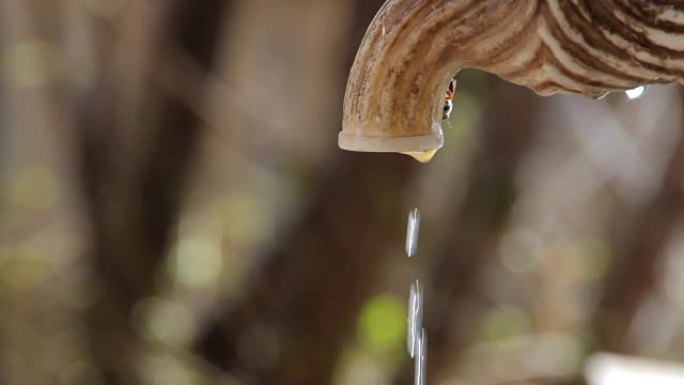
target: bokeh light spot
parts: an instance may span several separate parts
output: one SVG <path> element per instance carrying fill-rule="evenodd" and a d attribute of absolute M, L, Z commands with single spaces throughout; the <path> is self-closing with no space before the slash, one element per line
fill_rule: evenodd
<path fill-rule="evenodd" d="M 30 88 L 42 86 L 46 84 L 55 77 L 58 66 L 59 58 L 56 50 L 52 45 L 37 39 L 27 39 L 11 45 L 2 52 L 2 63 L 3 77 L 5 77 L 10 85 L 19 88 Z"/>
<path fill-rule="evenodd" d="M 255 240 L 266 227 L 264 214 L 266 215 L 264 209 L 255 196 L 244 193 L 233 193 L 227 200 L 223 212 L 223 216 L 225 221 L 226 235 L 227 239 L 233 242 L 240 243 L 247 243 Z"/>
<path fill-rule="evenodd" d="M 513 272 L 526 272 L 532 270 L 538 266 L 543 254 L 543 243 L 540 237 L 535 233 L 531 231 L 523 229 L 515 229 L 502 238 L 499 254 L 501 262 L 507 269 Z"/>
<path fill-rule="evenodd" d="M 15 248 L 5 257 L 0 260 L 0 283 L 11 289 L 19 291 L 29 289 L 39 284 L 45 280 L 53 270 L 51 264 L 40 256 L 38 251 L 35 247 L 28 245 L 23 245 Z"/>
<path fill-rule="evenodd" d="M 151 385 L 196 385 L 207 384 L 210 383 L 196 371 L 191 368 L 184 362 L 174 357 L 166 355 L 150 355 L 141 360 L 139 370 L 144 383 Z"/>
<path fill-rule="evenodd" d="M 201 288 L 211 286 L 220 279 L 223 265 L 223 258 L 220 241 L 207 236 L 189 236 L 181 238 L 177 245 L 174 258 L 171 258 L 172 262 L 171 270 L 173 278 L 181 284 L 189 288 Z"/>
<path fill-rule="evenodd" d="M 590 280 L 598 280 L 604 277 L 611 263 L 611 253 L 610 248 L 606 241 L 596 238 L 591 238 L 582 242 L 581 246 L 585 262 L 585 279 Z"/>
<path fill-rule="evenodd" d="M 10 201 L 18 206 L 26 209 L 37 210 L 47 209 L 53 206 L 56 199 L 56 181 L 52 172 L 46 168 L 38 166 L 20 168 L 11 182 L 10 193 Z"/>
<path fill-rule="evenodd" d="M 397 349 L 403 348 L 406 330 L 406 315 L 405 305 L 392 295 L 384 294 L 372 298 L 366 303 L 361 312 L 359 323 L 359 331 L 362 342 L 366 344 L 373 349 L 380 351 L 391 351 Z"/>
<path fill-rule="evenodd" d="M 502 306 L 492 310 L 486 315 L 482 325 L 482 336 L 484 340 L 492 342 L 501 341 L 516 337 L 523 335 L 529 334 L 531 326 L 530 318 L 522 309 L 512 306 Z"/>
<path fill-rule="evenodd" d="M 154 297 L 143 300 L 139 303 L 134 310 L 133 315 L 133 323 L 136 329 L 146 338 L 150 340 L 154 340 L 172 346 L 183 346 L 190 342 L 195 335 L 197 323 L 190 309 L 179 303 Z"/>

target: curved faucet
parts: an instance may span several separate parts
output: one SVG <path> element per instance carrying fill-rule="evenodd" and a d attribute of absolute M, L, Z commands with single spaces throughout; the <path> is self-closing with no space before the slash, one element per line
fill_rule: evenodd
<path fill-rule="evenodd" d="M 580 94 L 597 98 L 611 91 L 622 91 L 650 83 L 684 82 L 684 2 L 675 0 L 388 0 L 379 11 L 365 34 L 349 77 L 344 103 L 343 129 L 339 136 L 339 146 L 345 150 L 377 152 L 417 152 L 436 151 L 444 144 L 441 123 L 445 91 L 454 75 L 462 68 L 476 68 L 492 73 L 506 80 L 529 88 L 541 95 L 550 95 L 558 92 Z"/>

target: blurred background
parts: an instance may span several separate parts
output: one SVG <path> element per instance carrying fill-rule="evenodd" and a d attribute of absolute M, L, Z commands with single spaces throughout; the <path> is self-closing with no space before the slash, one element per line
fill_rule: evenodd
<path fill-rule="evenodd" d="M 179 385 L 228 384 L 411 384 L 413 366 L 406 352 L 406 303 L 410 283 L 418 277 L 425 286 L 429 384 L 590 384 L 594 385 L 683 384 L 684 317 L 684 146 L 681 90 L 674 86 L 650 86 L 641 97 L 614 93 L 599 101 L 569 96 L 537 97 L 529 91 L 476 71 L 460 72 L 452 117 L 444 123 L 446 146 L 425 166 L 403 155 L 346 153 L 336 148 L 346 77 L 365 29 L 383 2 L 379 0 L 180 0 L 158 1 L 102 0 L 0 0 L 0 385 L 150 384 Z M 417 256 L 409 260 L 403 252 L 407 212 L 416 206 L 423 216 Z"/>

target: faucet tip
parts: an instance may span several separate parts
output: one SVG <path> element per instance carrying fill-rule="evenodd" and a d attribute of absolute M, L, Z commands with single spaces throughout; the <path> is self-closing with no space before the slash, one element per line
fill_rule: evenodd
<path fill-rule="evenodd" d="M 339 133 L 338 144 L 340 148 L 348 151 L 371 152 L 394 152 L 398 153 L 435 151 L 441 148 L 444 142 L 444 135 L 440 124 L 434 123 L 432 127 L 432 133 L 427 135 L 411 136 L 369 136 L 357 135 L 343 131 Z"/>

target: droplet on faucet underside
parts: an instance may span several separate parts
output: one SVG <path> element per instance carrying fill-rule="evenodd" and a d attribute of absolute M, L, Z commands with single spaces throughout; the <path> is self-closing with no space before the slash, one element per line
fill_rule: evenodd
<path fill-rule="evenodd" d="M 435 155 L 437 153 L 438 149 L 434 149 L 432 150 L 423 151 L 415 152 L 403 152 L 402 154 L 410 156 L 416 160 L 421 163 L 427 163 L 431 161 Z"/>
<path fill-rule="evenodd" d="M 625 93 L 630 100 L 639 98 L 640 97 L 644 94 L 646 90 L 646 86 L 638 86 L 638 87 L 628 90 L 625 91 Z"/>

